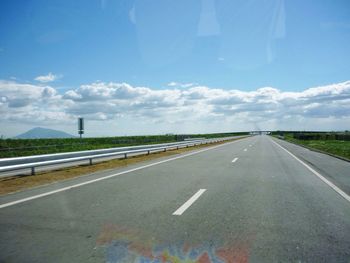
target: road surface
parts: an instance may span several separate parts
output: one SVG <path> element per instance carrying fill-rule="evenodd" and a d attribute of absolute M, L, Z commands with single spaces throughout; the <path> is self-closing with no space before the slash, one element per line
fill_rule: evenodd
<path fill-rule="evenodd" d="M 155 160 L 120 169 L 101 172 L 54 184 L 0 197 L 0 262 L 350 262 L 350 163 L 279 140 L 266 136 L 256 136 L 175 156 Z"/>

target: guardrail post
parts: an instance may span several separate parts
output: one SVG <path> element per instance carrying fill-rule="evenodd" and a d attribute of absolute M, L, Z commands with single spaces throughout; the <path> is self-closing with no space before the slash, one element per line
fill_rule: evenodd
<path fill-rule="evenodd" d="M 148 150 L 147 153 L 148 156 L 150 154 L 150 150 Z"/>
<path fill-rule="evenodd" d="M 127 159 L 127 153 L 125 153 L 124 156 L 125 159 Z"/>
<path fill-rule="evenodd" d="M 35 175 L 35 167 L 31 167 L 31 175 Z"/>
<path fill-rule="evenodd" d="M 179 146 L 177 146 L 176 148 L 178 151 L 179 147 Z"/>
<path fill-rule="evenodd" d="M 92 158 L 89 159 L 89 164 L 92 165 Z"/>
<path fill-rule="evenodd" d="M 164 148 L 164 152 L 166 152 L 166 148 Z"/>

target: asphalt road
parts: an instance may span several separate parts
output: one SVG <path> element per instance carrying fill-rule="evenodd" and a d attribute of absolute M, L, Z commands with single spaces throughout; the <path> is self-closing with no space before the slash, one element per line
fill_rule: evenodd
<path fill-rule="evenodd" d="M 0 262 L 350 262 L 350 163 L 266 136 L 256 136 L 184 154 L 179 156 L 154 160 L 121 169 L 101 172 L 75 179 L 0 197 Z"/>

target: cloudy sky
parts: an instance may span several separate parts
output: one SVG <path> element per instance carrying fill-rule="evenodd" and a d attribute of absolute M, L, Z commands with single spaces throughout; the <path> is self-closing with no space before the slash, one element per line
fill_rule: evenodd
<path fill-rule="evenodd" d="M 0 133 L 9 138 L 36 126 L 58 129 L 76 134 L 77 117 L 82 116 L 86 121 L 86 136 L 95 136 L 176 133 L 240 131 L 262 129 L 321 130 L 341 130 L 350 129 L 350 3 L 346 0 L 303 1 L 265 0 L 236 1 L 232 0 L 162 0 L 38 1 L 4 0 L 0 4 Z"/>

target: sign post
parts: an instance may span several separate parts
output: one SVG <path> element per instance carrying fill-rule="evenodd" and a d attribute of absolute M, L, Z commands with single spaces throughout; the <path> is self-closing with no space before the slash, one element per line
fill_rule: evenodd
<path fill-rule="evenodd" d="M 82 134 L 84 134 L 84 118 L 80 117 L 78 119 L 78 134 L 80 135 L 80 139 L 82 138 Z"/>

